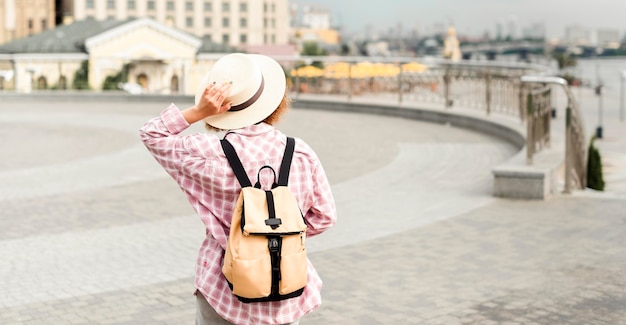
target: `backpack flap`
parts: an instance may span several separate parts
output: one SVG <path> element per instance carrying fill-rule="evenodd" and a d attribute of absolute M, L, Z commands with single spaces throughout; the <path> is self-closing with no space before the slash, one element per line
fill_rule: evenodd
<path fill-rule="evenodd" d="M 241 194 L 243 197 L 243 210 L 241 224 L 244 235 L 283 235 L 296 234 L 305 232 L 307 228 L 297 202 L 287 187 L 283 186 L 278 186 L 270 191 L 249 187 L 243 188 Z"/>

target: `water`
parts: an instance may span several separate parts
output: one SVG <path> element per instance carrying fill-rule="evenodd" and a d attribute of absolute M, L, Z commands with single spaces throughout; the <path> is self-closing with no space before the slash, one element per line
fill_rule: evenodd
<path fill-rule="evenodd" d="M 626 57 L 618 57 L 616 58 L 582 59 L 578 59 L 574 72 L 578 77 L 582 77 L 584 83 L 592 86 L 596 86 L 599 84 L 603 84 L 606 88 L 607 91 L 618 92 L 620 91 L 620 84 L 623 71 L 626 71 Z"/>

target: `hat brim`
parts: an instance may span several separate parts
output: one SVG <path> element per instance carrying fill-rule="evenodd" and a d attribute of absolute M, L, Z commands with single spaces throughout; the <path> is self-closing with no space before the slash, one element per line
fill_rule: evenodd
<path fill-rule="evenodd" d="M 286 89 L 286 80 L 284 72 L 279 63 L 268 57 L 256 54 L 247 54 L 251 59 L 255 61 L 260 68 L 264 81 L 264 88 L 259 98 L 251 105 L 244 110 L 236 111 L 227 111 L 223 113 L 205 118 L 204 121 L 215 128 L 227 130 L 238 129 L 258 123 L 266 118 L 274 112 L 284 97 Z M 208 85 L 209 81 L 207 80 L 201 84 L 196 93 L 196 105 L 204 90 Z"/>

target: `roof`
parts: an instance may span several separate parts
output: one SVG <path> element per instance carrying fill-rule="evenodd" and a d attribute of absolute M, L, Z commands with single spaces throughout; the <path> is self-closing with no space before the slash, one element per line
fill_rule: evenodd
<path fill-rule="evenodd" d="M 6 53 L 10 54 L 17 53 L 86 53 L 84 45 L 86 39 L 93 36 L 126 23 L 133 19 L 123 20 L 112 20 L 98 21 L 92 18 L 88 18 L 68 25 L 62 25 L 47 31 L 27 37 L 18 39 L 4 44 L 0 46 L 0 53 Z"/>
<path fill-rule="evenodd" d="M 226 53 L 241 52 L 241 50 L 235 47 L 224 44 L 217 43 L 213 42 L 209 36 L 203 36 L 202 39 L 202 43 L 199 49 L 198 48 L 198 53 Z"/>
<path fill-rule="evenodd" d="M 89 41 L 100 40 L 99 36 L 108 31 L 123 29 L 129 25 L 145 23 L 146 18 L 130 18 L 126 20 L 109 20 L 99 21 L 89 17 L 89 18 L 66 25 L 62 25 L 52 29 L 28 37 L 22 38 L 0 45 L 0 54 L 49 53 L 88 53 L 86 43 Z M 188 41 L 198 40 L 199 47 L 197 53 L 220 53 L 239 52 L 237 48 L 223 44 L 219 44 L 214 42 L 208 37 L 199 38 L 182 30 L 174 29 L 157 22 L 150 22 L 153 27 L 157 27 L 161 26 L 166 29 L 171 29 L 171 32 Z"/>

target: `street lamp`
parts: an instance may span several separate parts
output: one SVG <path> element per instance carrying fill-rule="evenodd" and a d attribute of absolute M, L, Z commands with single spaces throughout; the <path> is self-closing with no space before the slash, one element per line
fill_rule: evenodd
<path fill-rule="evenodd" d="M 598 126 L 596 129 L 596 138 L 601 139 L 602 139 L 603 136 L 602 131 L 602 123 L 603 111 L 602 98 L 602 94 L 604 86 L 603 84 L 599 84 L 595 89 L 595 92 L 599 99 L 598 122 Z"/>
<path fill-rule="evenodd" d="M 620 79 L 619 77 L 620 83 L 620 92 L 619 111 L 619 118 L 620 122 L 624 122 L 624 78 L 626 78 L 626 70 L 623 70 Z"/>

